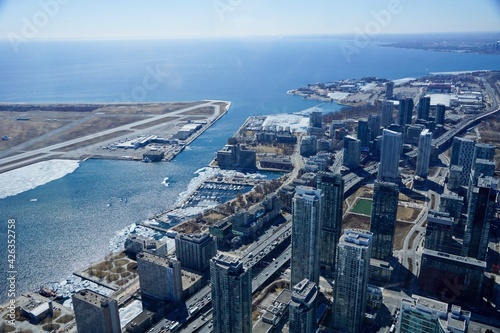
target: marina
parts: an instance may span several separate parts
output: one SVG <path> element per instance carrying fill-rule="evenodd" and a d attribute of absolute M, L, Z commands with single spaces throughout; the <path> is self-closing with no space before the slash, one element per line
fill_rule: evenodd
<path fill-rule="evenodd" d="M 237 183 L 214 182 L 210 181 L 211 182 L 206 182 L 200 186 L 196 192 L 182 205 L 182 208 L 187 207 L 193 207 L 198 206 L 201 202 L 206 201 L 212 201 L 218 204 L 223 203 L 235 197 L 239 194 L 247 192 L 253 187 L 249 184 L 244 185 Z"/>

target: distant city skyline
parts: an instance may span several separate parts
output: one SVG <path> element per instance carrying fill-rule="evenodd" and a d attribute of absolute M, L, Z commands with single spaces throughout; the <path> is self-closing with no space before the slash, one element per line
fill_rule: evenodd
<path fill-rule="evenodd" d="M 28 0 L 24 1 L 0 1 L 0 39 L 11 39 L 17 36 L 30 39 L 52 39 L 138 38 L 275 36 L 323 34 L 396 34 L 462 32 L 500 32 L 500 1 L 488 0 L 472 3 L 466 0 L 448 0 L 436 2 L 429 0 L 414 1 L 408 0 L 377 0 L 371 1 L 357 0 L 346 2 L 323 0 L 308 2 L 277 0 L 272 1 L 218 0 L 206 1 L 194 0 L 189 3 L 156 1 L 142 2 L 110 0 L 105 2 L 60 0 Z"/>

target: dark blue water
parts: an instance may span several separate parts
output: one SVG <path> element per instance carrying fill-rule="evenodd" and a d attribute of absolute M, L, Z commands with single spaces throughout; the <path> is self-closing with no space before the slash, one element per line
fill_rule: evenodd
<path fill-rule="evenodd" d="M 230 112 L 195 141 L 190 148 L 169 163 L 159 164 L 93 160 L 82 163 L 75 172 L 63 178 L 15 196 L 0 200 L 0 238 L 7 240 L 7 218 L 16 218 L 18 292 L 30 289 L 43 282 L 60 280 L 80 268 L 100 259 L 106 254 L 109 240 L 119 229 L 171 207 L 199 168 L 207 165 L 228 138 L 249 115 L 294 112 L 313 106 L 318 103 L 287 95 L 286 91 L 312 82 L 375 76 L 392 79 L 423 76 L 429 72 L 488 69 L 500 69 L 500 57 L 469 54 L 442 53 L 371 46 L 363 49 L 348 61 L 343 55 L 337 41 L 317 39 L 266 39 L 127 41 L 32 42 L 22 45 L 20 53 L 15 54 L 8 43 L 0 43 L 0 102 L 115 102 L 190 101 L 204 99 L 225 99 L 233 102 Z M 0 270 L 7 271 L 6 245 L 0 247 Z M 6 300 L 5 277 L 0 278 L 0 300 Z M 337 110 L 336 104 L 325 104 L 324 109 Z M 160 183 L 169 176 L 170 187 L 166 187 Z M 125 203 L 118 198 L 128 198 Z"/>

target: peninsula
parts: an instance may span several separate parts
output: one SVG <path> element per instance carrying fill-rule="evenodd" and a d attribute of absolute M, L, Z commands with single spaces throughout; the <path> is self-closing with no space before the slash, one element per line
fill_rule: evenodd
<path fill-rule="evenodd" d="M 83 104 L 0 104 L 0 131 L 2 139 L 0 143 L 0 173 L 44 160 L 55 159 L 70 159 L 81 160 L 92 158 L 140 160 L 150 161 L 155 160 L 170 160 L 228 111 L 231 103 L 224 101 L 199 101 L 186 103 Z"/>

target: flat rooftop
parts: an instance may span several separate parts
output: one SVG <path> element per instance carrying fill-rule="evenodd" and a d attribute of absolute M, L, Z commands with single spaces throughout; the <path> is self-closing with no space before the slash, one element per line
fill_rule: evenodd
<path fill-rule="evenodd" d="M 142 252 L 137 255 L 137 260 L 141 259 L 148 262 L 156 264 L 162 266 L 169 267 L 174 263 L 178 262 L 179 261 L 175 258 L 171 258 L 159 256 L 148 252 Z"/>
<path fill-rule="evenodd" d="M 428 255 L 445 259 L 453 261 L 460 263 L 472 265 L 483 268 L 486 268 L 486 262 L 469 257 L 465 257 L 446 253 L 436 251 L 428 249 L 424 249 L 423 251 L 423 255 Z"/>
<path fill-rule="evenodd" d="M 437 311 L 445 314 L 448 310 L 448 304 L 446 303 L 435 300 L 421 296 L 417 295 L 413 295 L 412 298 L 404 298 L 401 300 L 402 308 L 409 307 L 415 308 L 419 310 L 428 311 Z"/>
<path fill-rule="evenodd" d="M 108 297 L 88 289 L 84 289 L 72 295 L 74 298 L 85 302 L 92 305 L 99 307 L 106 307 L 111 300 L 112 302 L 112 299 Z"/>

